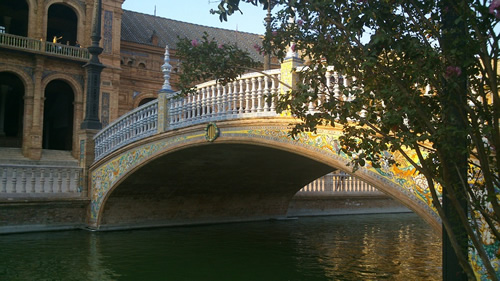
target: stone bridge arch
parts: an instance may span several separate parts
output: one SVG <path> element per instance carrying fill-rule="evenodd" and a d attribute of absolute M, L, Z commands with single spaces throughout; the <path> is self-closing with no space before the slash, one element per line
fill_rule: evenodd
<path fill-rule="evenodd" d="M 352 173 L 352 169 L 347 165 L 351 159 L 339 150 L 338 141 L 341 131 L 334 128 L 320 128 L 316 134 L 308 133 L 295 140 L 289 137 L 289 124 L 294 120 L 282 117 L 220 122 L 216 124 L 220 135 L 212 142 L 207 139 L 207 125 L 199 125 L 162 133 L 126 146 L 95 163 L 90 169 L 90 199 L 89 226 L 96 229 L 104 228 L 108 225 L 116 225 L 118 221 L 108 222 L 102 219 L 113 212 L 112 206 L 106 206 L 115 193 L 119 198 L 120 190 L 130 185 L 128 196 L 135 196 L 130 190 L 139 190 L 136 175 L 142 173 L 142 178 L 154 178 L 153 174 L 148 174 L 146 170 L 153 170 L 157 173 L 167 173 L 169 167 L 154 168 L 153 163 L 162 163 L 171 167 L 176 164 L 167 160 L 171 156 L 180 161 L 183 153 L 194 158 L 201 153 L 205 153 L 210 147 L 216 151 L 212 153 L 223 153 L 224 149 L 216 149 L 215 146 L 266 153 L 272 152 L 284 159 L 272 163 L 279 175 L 279 168 L 292 170 L 292 175 L 297 175 L 296 186 L 288 185 L 287 189 L 278 200 L 288 200 L 307 183 L 335 169 Z M 417 213 L 435 229 L 440 231 L 441 223 L 432 205 L 429 191 L 420 183 L 424 182 L 411 165 L 389 166 L 378 169 L 371 167 L 364 167 L 355 172 L 355 176 L 371 184 Z M 169 222 L 152 222 L 147 226 L 158 225 L 179 224 L 183 222 L 175 221 Z M 302 170 L 288 162 L 301 161 L 307 166 Z M 280 208 L 285 210 L 285 216 L 288 202 L 279 202 Z M 261 219 L 266 215 L 262 213 L 250 219 Z M 203 157 L 196 159 L 186 159 L 190 161 L 203 161 Z M 204 174 L 209 181 L 215 179 L 208 174 Z M 127 216 L 116 211 L 114 216 Z M 201 223 L 214 221 L 197 221 Z M 133 207 L 129 213 L 134 213 Z M 135 221 L 141 221 L 138 216 Z M 276 214 L 269 217 L 277 217 Z"/>

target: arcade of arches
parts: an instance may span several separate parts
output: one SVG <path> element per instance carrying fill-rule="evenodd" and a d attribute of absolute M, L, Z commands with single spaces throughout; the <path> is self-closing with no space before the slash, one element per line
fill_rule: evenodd
<path fill-rule="evenodd" d="M 86 68 L 83 67 L 87 61 L 75 56 L 59 56 L 47 50 L 57 48 L 84 48 L 91 44 L 91 32 L 95 0 L 0 0 L 0 36 L 28 42 L 40 42 L 40 48 L 33 49 L 30 44 L 24 44 L 21 50 L 15 45 L 8 45 L 13 41 L 5 40 L 0 42 L 0 147 L 20 148 L 25 157 L 35 160 L 40 160 L 44 149 L 70 151 L 74 159 L 80 154 L 79 137 L 85 132 L 79 128 L 84 118 L 84 107 L 87 78 Z M 108 122 L 118 117 L 118 106 L 115 93 L 119 92 L 120 78 L 120 41 L 121 5 L 124 0 L 103 0 L 103 32 L 102 37 L 107 39 L 105 51 L 99 58 L 106 67 L 101 76 L 101 91 L 107 95 L 106 108 L 102 108 L 101 112 L 107 112 Z M 130 110 L 130 105 L 121 114 Z"/>
<path fill-rule="evenodd" d="M 49 83 L 46 88 L 44 93 L 45 101 L 44 100 L 43 137 L 42 148 L 46 149 L 63 150 L 71 150 L 72 146 L 74 115 L 74 94 L 69 84 L 61 80 L 54 80 Z M 7 72 L 0 72 L 0 147 L 21 147 L 23 138 L 25 88 L 21 79 L 15 74 Z"/>

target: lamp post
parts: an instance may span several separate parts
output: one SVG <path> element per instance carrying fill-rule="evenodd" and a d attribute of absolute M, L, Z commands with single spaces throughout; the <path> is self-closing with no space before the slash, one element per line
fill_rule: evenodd
<path fill-rule="evenodd" d="M 271 0 L 269 0 L 267 8 L 267 15 L 265 19 L 266 25 L 266 35 L 267 33 L 268 37 L 271 32 L 271 23 L 272 19 L 271 14 Z M 270 53 L 266 53 L 264 59 L 264 70 L 268 70 L 271 69 L 271 57 Z"/>
<path fill-rule="evenodd" d="M 102 128 L 102 125 L 99 119 L 99 107 L 100 85 L 100 78 L 102 70 L 104 67 L 100 61 L 98 56 L 102 53 L 103 49 L 99 45 L 101 38 L 101 24 L 102 0 L 98 0 L 94 10 L 94 19 L 91 40 L 91 44 L 88 48 L 90 55 L 90 59 L 88 63 L 84 65 L 87 71 L 88 80 L 87 81 L 85 116 L 84 120 L 81 124 L 81 129 L 89 129 L 98 130 Z"/>

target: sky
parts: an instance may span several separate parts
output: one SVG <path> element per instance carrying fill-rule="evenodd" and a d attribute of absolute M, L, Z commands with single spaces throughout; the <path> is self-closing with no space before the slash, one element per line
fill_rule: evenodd
<path fill-rule="evenodd" d="M 209 13 L 210 9 L 216 10 L 219 3 L 217 0 L 125 0 L 122 6 L 123 9 L 151 15 L 154 15 L 156 5 L 156 16 L 202 25 L 246 32 L 261 34 L 265 33 L 264 18 L 266 15 L 266 11 L 262 9 L 262 6 L 256 7 L 250 4 L 242 4 L 240 7 L 244 14 L 242 15 L 238 12 L 229 17 L 227 22 L 220 22 L 218 15 L 213 15 Z"/>

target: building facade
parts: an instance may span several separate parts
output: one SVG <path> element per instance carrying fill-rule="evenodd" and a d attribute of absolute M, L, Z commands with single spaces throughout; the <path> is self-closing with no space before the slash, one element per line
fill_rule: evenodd
<path fill-rule="evenodd" d="M 87 77 L 85 65 L 90 57 L 85 47 L 90 45 L 96 0 L 0 0 L 0 147 L 20 148 L 24 157 L 38 161 L 46 150 L 56 150 L 69 151 L 77 159 L 80 152 L 78 137 L 83 133 L 80 126 L 85 117 Z M 105 67 L 101 75 L 99 110 L 101 123 L 105 126 L 123 114 L 144 103 L 156 98 L 164 80 L 161 71 L 165 45 L 169 45 L 172 50 L 172 83 L 175 87 L 176 72 L 180 67 L 175 54 L 175 45 L 179 37 L 200 38 L 205 32 L 222 43 L 235 43 L 248 50 L 256 60 L 264 60 L 252 46 L 262 41 L 259 35 L 208 27 L 122 10 L 123 0 L 103 0 L 101 18 L 102 22 L 100 46 L 104 49 L 99 59 Z"/>

